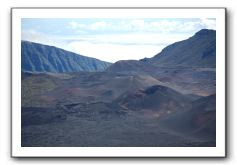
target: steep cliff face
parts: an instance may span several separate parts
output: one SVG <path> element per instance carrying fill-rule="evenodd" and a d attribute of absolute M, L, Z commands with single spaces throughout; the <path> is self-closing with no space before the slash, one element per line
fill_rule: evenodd
<path fill-rule="evenodd" d="M 98 60 L 98 59 L 88 57 L 76 54 L 56 47 L 39 44 L 26 41 L 22 41 L 21 46 L 22 67 L 22 71 L 41 72 L 59 72 L 57 73 L 66 72 L 91 71 L 93 72 L 106 70 L 105 69 L 110 65 L 110 63 Z"/>

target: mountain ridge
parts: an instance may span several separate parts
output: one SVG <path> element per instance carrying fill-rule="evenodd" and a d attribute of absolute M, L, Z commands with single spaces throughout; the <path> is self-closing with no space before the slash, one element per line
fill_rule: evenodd
<path fill-rule="evenodd" d="M 99 60 L 94 58 L 88 57 L 81 55 L 53 46 L 46 45 L 32 42 L 28 41 L 21 41 L 21 50 L 22 66 L 21 66 L 23 71 L 42 72 L 53 72 L 57 73 L 68 72 L 89 71 L 104 71 L 111 63 Z"/>
<path fill-rule="evenodd" d="M 204 67 L 211 68 L 215 68 L 216 52 L 216 30 L 202 29 L 187 39 L 173 43 L 164 48 L 161 52 L 150 58 L 145 58 L 138 60 L 121 60 L 116 62 L 106 69 L 107 71 L 116 72 L 120 66 L 123 71 L 127 69 L 128 70 L 133 67 L 135 71 L 137 70 L 142 71 L 144 67 L 149 70 L 148 67 L 195 67 L 200 68 Z M 130 68 L 126 68 L 129 64 Z M 120 65 L 125 64 L 125 67 Z"/>
<path fill-rule="evenodd" d="M 153 57 L 148 60 L 148 62 L 154 65 L 163 66 L 178 66 L 191 67 L 189 66 L 196 67 L 215 67 L 216 53 L 216 31 L 214 30 L 202 29 L 194 34 L 193 36 L 187 39 L 182 41 L 176 42 L 166 47 L 159 53 Z"/>

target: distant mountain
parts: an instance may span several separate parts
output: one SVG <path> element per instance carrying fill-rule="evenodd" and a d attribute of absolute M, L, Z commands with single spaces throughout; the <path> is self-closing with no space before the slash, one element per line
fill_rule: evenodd
<path fill-rule="evenodd" d="M 168 66 L 174 66 L 191 67 L 189 66 L 196 67 L 215 67 L 216 65 L 215 61 L 216 59 L 216 31 L 214 30 L 202 29 L 193 36 L 188 39 L 183 41 L 177 42 L 168 46 L 165 48 L 158 54 L 152 58 L 147 60 L 149 61 L 148 62 L 154 65 L 159 66 L 167 67 Z"/>
<path fill-rule="evenodd" d="M 166 47 L 158 54 L 151 58 L 145 58 L 138 61 L 134 60 L 127 60 L 119 61 L 110 66 L 106 71 L 115 72 L 124 72 L 126 71 L 131 72 L 135 72 L 150 71 L 156 67 L 200 67 L 215 68 L 216 62 L 215 64 L 216 56 L 216 31 L 214 30 L 202 29 L 193 36 L 185 40 L 174 43 Z"/>
<path fill-rule="evenodd" d="M 145 63 L 141 61 L 135 60 L 120 60 L 110 66 L 105 70 L 108 72 L 116 72 L 120 73 L 131 74 L 144 73 L 148 72 L 148 73 L 153 71 L 156 70 L 156 67 L 151 64 Z"/>
<path fill-rule="evenodd" d="M 26 41 L 22 41 L 21 43 L 21 47 L 22 71 L 41 72 L 53 72 L 57 73 L 66 72 L 91 71 L 89 72 L 103 71 L 111 64 L 97 59 L 84 56 L 64 50 L 53 46 L 44 45 L 36 43 Z"/>

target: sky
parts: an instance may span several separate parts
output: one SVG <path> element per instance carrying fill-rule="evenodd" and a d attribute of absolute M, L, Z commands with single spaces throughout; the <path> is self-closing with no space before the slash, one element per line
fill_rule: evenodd
<path fill-rule="evenodd" d="M 149 58 L 157 54 L 165 47 L 175 42 L 186 39 L 194 35 L 198 31 L 202 29 L 216 29 L 216 20 L 212 18 L 153 18 L 131 19 L 107 18 L 109 19 L 93 18 L 77 18 L 79 19 L 71 18 L 23 18 L 21 25 L 21 39 L 42 44 L 54 46 L 89 57 L 93 57 L 104 61 L 113 62 L 120 60 L 141 59 L 146 57 Z"/>

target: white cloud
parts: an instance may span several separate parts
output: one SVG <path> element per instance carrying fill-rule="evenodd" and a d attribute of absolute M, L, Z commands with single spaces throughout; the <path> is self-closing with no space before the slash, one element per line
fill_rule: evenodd
<path fill-rule="evenodd" d="M 172 34 L 154 33 L 125 33 L 121 34 L 105 34 L 85 35 L 74 36 L 68 37 L 63 39 L 67 40 L 82 41 L 87 41 L 93 43 L 103 43 L 122 44 L 137 44 L 144 45 L 146 44 L 155 45 L 153 44 L 158 45 L 162 44 L 165 45 L 170 44 L 177 41 L 183 40 L 189 37 L 191 35 L 189 34 Z"/>
<path fill-rule="evenodd" d="M 52 36 L 46 35 L 43 33 L 30 29 L 32 30 L 23 30 L 21 33 L 21 40 L 23 40 L 39 43 L 47 45 L 54 46 L 61 48 L 64 48 L 65 44 L 65 41 L 55 36 Z"/>
<path fill-rule="evenodd" d="M 23 30 L 21 34 L 21 39 L 23 40 L 27 40 L 37 42 L 42 42 L 47 43 L 45 44 L 52 43 L 53 41 L 53 39 L 46 35 L 35 30 L 31 30 L 33 29 L 29 30 Z"/>
<path fill-rule="evenodd" d="M 69 27 L 73 29 L 76 29 L 78 24 L 79 23 L 75 22 L 71 21 L 73 22 L 69 22 Z"/>
<path fill-rule="evenodd" d="M 164 33 L 168 33 L 175 30 L 178 31 L 177 26 L 181 25 L 180 24 L 180 22 L 176 21 L 168 21 L 164 20 L 166 21 L 152 22 L 147 25 L 149 27 L 146 27 L 152 31 L 158 31 Z"/>
<path fill-rule="evenodd" d="M 70 21 L 72 22 L 69 22 L 69 26 L 68 27 L 72 29 L 85 28 L 88 26 L 85 24 L 79 23 L 74 21 Z"/>
<path fill-rule="evenodd" d="M 70 22 L 69 25 L 72 29 L 86 30 L 90 30 L 96 32 L 104 31 L 106 30 L 112 32 L 118 33 L 119 32 L 123 33 L 126 32 L 135 32 L 139 31 L 145 33 L 153 32 L 166 33 L 172 33 L 170 32 L 180 33 L 195 32 L 203 28 L 215 29 L 215 20 L 206 18 L 202 18 L 200 19 L 191 20 L 189 21 L 173 20 L 166 19 L 168 20 L 160 20 L 148 21 L 144 19 L 130 19 L 126 20 L 126 19 L 118 21 L 99 21 L 86 24 L 82 24 L 77 22 Z"/>
<path fill-rule="evenodd" d="M 99 21 L 101 22 L 96 22 L 91 24 L 89 27 L 91 30 L 103 30 L 109 27 L 110 26 L 107 22 L 103 21 Z"/>
<path fill-rule="evenodd" d="M 186 39 L 191 36 L 187 34 L 156 34 L 150 33 L 146 34 L 136 33 L 130 34 L 118 34 L 108 35 L 104 34 L 98 35 L 86 35 L 78 37 L 70 38 L 65 39 L 72 42 L 67 44 L 64 48 L 71 51 L 87 56 L 94 57 L 102 60 L 111 62 L 115 62 L 119 60 L 134 59 L 141 59 L 145 57 L 152 57 L 158 53 L 166 46 L 175 42 Z"/>
<path fill-rule="evenodd" d="M 131 25 L 132 29 L 132 30 L 136 31 L 134 30 L 140 30 L 138 31 L 143 30 L 144 30 L 145 26 L 146 25 L 144 20 L 132 20 L 129 24 Z"/>
<path fill-rule="evenodd" d="M 68 44 L 68 49 L 74 52 L 91 57 L 110 62 L 115 62 L 119 60 L 132 59 L 137 59 L 137 60 L 141 59 L 145 57 L 152 57 L 158 53 L 160 52 L 163 47 L 164 46 L 148 45 L 129 45 L 109 44 L 105 44 L 107 43 L 101 44 L 96 44 L 88 42 L 70 42 L 72 43 Z"/>
<path fill-rule="evenodd" d="M 211 19 L 203 18 L 201 20 L 201 24 L 207 28 L 208 29 L 216 29 L 216 20 L 214 19 L 215 20 Z"/>
<path fill-rule="evenodd" d="M 211 29 L 216 29 L 216 25 L 215 20 L 207 19 L 208 18 L 203 18 L 203 19 L 192 21 L 185 22 L 181 21 L 170 21 L 164 20 L 166 21 L 150 22 L 150 23 L 146 28 L 154 32 L 159 32 L 167 34 L 170 33 L 174 34 L 174 33 L 178 34 L 179 33 L 185 33 L 196 32 L 204 28 Z"/>

